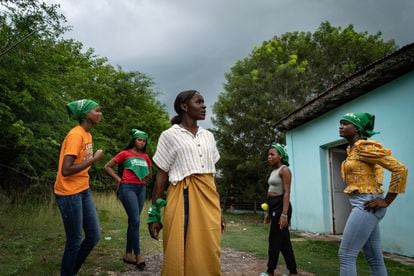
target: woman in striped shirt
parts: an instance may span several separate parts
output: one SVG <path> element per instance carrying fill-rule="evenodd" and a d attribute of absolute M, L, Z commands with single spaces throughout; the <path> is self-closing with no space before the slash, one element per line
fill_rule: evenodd
<path fill-rule="evenodd" d="M 167 202 L 164 213 L 164 225 L 163 234 L 164 256 L 162 275 L 221 275 L 220 260 L 220 247 L 221 233 L 224 227 L 221 217 L 220 200 L 216 188 L 214 176 L 216 172 L 215 165 L 220 157 L 213 134 L 209 131 L 197 125 L 197 120 L 204 120 L 206 115 L 206 107 L 202 95 L 193 89 L 179 93 L 175 101 L 174 108 L 178 115 L 171 120 L 172 126 L 161 134 L 153 160 L 158 168 L 154 189 L 152 195 L 153 204 L 157 203 L 157 199 L 163 196 L 163 191 L 168 181 Z M 149 212 L 149 230 L 152 238 L 157 239 L 162 226 L 157 214 L 158 205 L 153 205 Z"/>

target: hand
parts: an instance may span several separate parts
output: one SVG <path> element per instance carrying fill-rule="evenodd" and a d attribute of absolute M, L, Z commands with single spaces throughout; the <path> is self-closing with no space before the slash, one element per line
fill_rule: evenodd
<path fill-rule="evenodd" d="M 143 179 L 146 184 L 148 184 L 151 180 L 152 179 L 151 176 L 147 175 L 149 176 L 145 176 Z"/>
<path fill-rule="evenodd" d="M 102 149 L 98 149 L 95 153 L 93 158 L 95 159 L 95 163 L 96 162 L 100 160 L 104 157 L 104 153 Z"/>
<path fill-rule="evenodd" d="M 374 214 L 378 209 L 382 208 L 386 208 L 390 205 L 389 204 L 385 199 L 380 198 L 376 198 L 365 202 L 364 205 L 364 209 L 368 211 L 372 211 Z"/>
<path fill-rule="evenodd" d="M 159 233 L 163 226 L 162 225 L 160 222 L 156 222 L 148 224 L 148 229 L 151 237 L 156 240 L 159 240 Z"/>
<path fill-rule="evenodd" d="M 288 225 L 288 218 L 285 216 L 281 215 L 279 221 L 280 228 L 282 231 L 282 229 L 287 227 Z"/>
<path fill-rule="evenodd" d="M 119 176 L 118 179 L 116 181 L 114 189 L 115 193 L 118 195 L 119 190 L 121 181 L 121 179 Z"/>
<path fill-rule="evenodd" d="M 265 224 L 269 224 L 271 220 L 270 219 L 269 215 L 266 213 L 266 215 L 265 215 L 263 223 Z"/>
<path fill-rule="evenodd" d="M 226 227 L 226 223 L 225 220 L 223 216 L 221 216 L 221 233 L 224 233 Z"/>

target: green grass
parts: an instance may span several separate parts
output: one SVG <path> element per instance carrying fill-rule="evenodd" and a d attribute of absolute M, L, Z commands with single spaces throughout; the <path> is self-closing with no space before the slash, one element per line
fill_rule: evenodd
<path fill-rule="evenodd" d="M 58 209 L 53 203 L 38 204 L 10 205 L 0 205 L 0 275 L 59 275 L 60 260 L 63 253 L 65 238 L 64 230 Z M 102 238 L 85 262 L 79 275 L 109 275 L 125 271 L 129 268 L 121 262 L 124 251 L 127 217 L 121 204 L 113 194 L 94 194 L 102 231 Z M 225 214 L 227 227 L 222 243 L 222 247 L 253 253 L 260 258 L 267 259 L 267 251 L 268 225 L 262 224 L 262 215 L 247 214 L 243 215 Z M 307 241 L 293 242 L 299 268 L 320 275 L 338 275 L 338 260 L 337 256 L 338 242 Z M 142 250 L 144 255 L 162 251 L 162 242 L 153 240 L 149 236 L 145 220 L 148 204 L 147 202 L 142 214 L 141 235 Z M 414 267 L 386 260 L 389 275 L 414 275 Z M 359 275 L 369 275 L 369 268 L 361 255 L 358 262 Z M 298 237 L 294 232 L 292 238 Z"/>
<path fill-rule="evenodd" d="M 26 204 L 17 206 L 0 205 L 0 275 L 59 275 L 60 263 L 64 248 L 65 236 L 63 226 L 58 208 L 53 204 L 35 205 Z M 125 246 L 125 236 L 127 225 L 127 217 L 120 201 L 116 199 L 115 194 L 95 194 L 94 198 L 97 206 L 101 230 L 101 239 L 84 264 L 79 275 L 109 275 L 111 271 L 119 272 L 126 271 L 127 267 L 122 262 Z M 150 238 L 145 221 L 141 225 L 142 253 L 145 254 L 162 251 L 162 243 Z M 143 209 L 142 219 L 145 220 L 148 204 Z"/>
<path fill-rule="evenodd" d="M 238 215 L 232 214 L 226 214 L 227 229 L 222 242 L 223 247 L 229 247 L 238 250 L 253 253 L 258 257 L 267 258 L 268 235 L 269 225 L 262 224 L 263 214 Z M 326 241 L 307 240 L 303 241 L 292 241 L 298 267 L 301 270 L 315 273 L 317 275 L 339 275 L 339 266 L 337 253 L 339 248 L 339 241 Z M 414 275 L 414 266 L 408 266 L 392 260 L 385 259 L 389 276 Z M 370 275 L 370 270 L 362 254 L 360 254 L 357 261 L 358 275 Z M 291 236 L 292 239 L 300 237 L 292 231 Z M 279 257 L 280 263 L 284 264 L 283 257 Z"/>

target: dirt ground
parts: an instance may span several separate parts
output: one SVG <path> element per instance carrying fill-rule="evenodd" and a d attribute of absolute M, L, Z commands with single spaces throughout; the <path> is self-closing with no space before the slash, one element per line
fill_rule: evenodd
<path fill-rule="evenodd" d="M 263 259 L 259 259 L 252 254 L 235 251 L 231 249 L 223 249 L 222 252 L 221 262 L 222 274 L 224 276 L 256 276 L 266 270 L 266 266 L 267 260 Z M 153 254 L 155 255 L 146 256 L 146 263 L 147 265 L 145 271 L 139 271 L 132 265 L 128 265 L 129 270 L 127 272 L 110 274 L 113 275 L 118 275 L 127 276 L 131 275 L 154 276 L 160 275 L 160 270 L 162 262 L 162 254 Z M 286 268 L 281 266 L 275 271 L 275 275 L 288 275 Z M 299 271 L 299 275 L 313 275 L 315 274 Z"/>
<path fill-rule="evenodd" d="M 257 258 L 255 255 L 244 252 L 235 251 L 231 249 L 222 249 L 221 256 L 221 260 L 222 276 L 257 276 L 266 269 L 267 260 L 265 259 Z M 128 265 L 127 272 L 107 272 L 108 275 L 121 276 L 139 275 L 146 276 L 159 276 L 162 262 L 162 253 L 155 254 L 146 256 L 146 269 L 143 271 L 138 271 L 134 265 Z M 310 240 L 335 241 L 340 241 L 341 236 L 321 235 L 316 233 L 294 232 L 302 237 L 292 239 L 292 241 Z M 410 258 L 388 253 L 384 253 L 384 257 L 400 262 L 407 265 L 414 265 L 414 258 Z M 288 271 L 285 266 L 279 265 L 275 273 L 276 276 L 288 275 Z M 299 275 L 307 276 L 316 274 L 304 271 L 299 269 Z"/>

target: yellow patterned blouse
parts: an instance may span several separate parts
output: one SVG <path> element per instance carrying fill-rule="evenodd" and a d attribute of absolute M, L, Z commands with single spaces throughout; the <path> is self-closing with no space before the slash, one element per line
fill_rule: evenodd
<path fill-rule="evenodd" d="M 347 157 L 342 164 L 341 169 L 341 174 L 346 184 L 345 193 L 351 193 L 355 191 L 361 193 L 380 194 L 384 192 L 381 188 L 383 177 L 383 167 L 391 172 L 391 179 L 388 191 L 392 193 L 404 193 L 406 185 L 408 171 L 405 166 L 391 155 L 391 150 L 383 148 L 381 144 L 372 140 L 358 140 L 352 149 L 348 146 L 347 151 Z"/>

